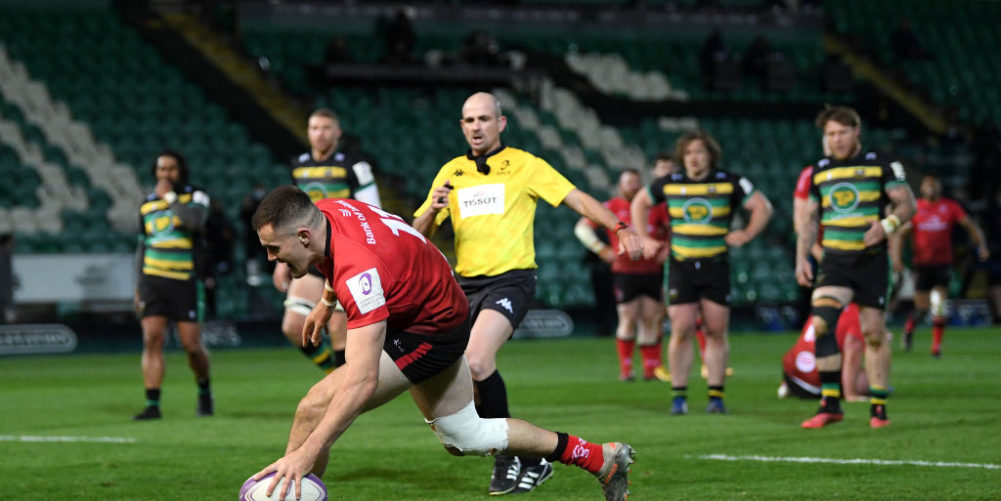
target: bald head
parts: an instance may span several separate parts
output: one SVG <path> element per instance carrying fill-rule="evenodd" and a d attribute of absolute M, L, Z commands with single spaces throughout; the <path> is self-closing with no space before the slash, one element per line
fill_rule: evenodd
<path fill-rule="evenodd" d="M 463 115 L 465 117 L 467 108 L 472 107 L 480 108 L 485 107 L 489 107 L 493 108 L 494 116 L 499 118 L 502 114 L 501 102 L 492 94 L 485 92 L 478 92 L 471 95 L 465 102 L 462 109 Z"/>
<path fill-rule="evenodd" d="M 465 102 L 462 109 L 462 116 L 460 120 L 461 128 L 473 154 L 478 156 L 497 150 L 500 146 L 500 134 L 506 127 L 506 118 L 501 113 L 501 106 L 499 100 L 491 94 L 484 92 L 479 92 L 470 96 Z"/>

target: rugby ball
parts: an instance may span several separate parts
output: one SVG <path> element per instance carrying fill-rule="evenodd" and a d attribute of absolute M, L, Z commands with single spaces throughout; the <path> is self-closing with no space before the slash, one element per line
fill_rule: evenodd
<path fill-rule="evenodd" d="M 284 497 L 279 491 L 281 487 L 280 483 L 270 497 L 265 494 L 275 474 L 273 471 L 257 482 L 252 477 L 246 480 L 240 490 L 239 501 L 296 501 L 294 486 L 290 485 L 289 489 Z M 297 501 L 328 501 L 326 486 L 319 478 L 312 474 L 302 477 L 301 486 L 301 498 Z"/>

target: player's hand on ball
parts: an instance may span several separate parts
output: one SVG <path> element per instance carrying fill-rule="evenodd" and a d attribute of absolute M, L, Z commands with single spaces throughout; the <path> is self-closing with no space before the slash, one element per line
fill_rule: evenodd
<path fill-rule="evenodd" d="M 295 499 L 301 499 L 302 485 L 302 478 L 309 473 L 313 466 L 315 460 L 300 447 L 270 465 L 253 476 L 254 480 L 259 480 L 271 472 L 276 472 L 265 492 L 270 498 L 277 488 L 280 493 L 287 493 L 291 485 L 294 489 Z"/>

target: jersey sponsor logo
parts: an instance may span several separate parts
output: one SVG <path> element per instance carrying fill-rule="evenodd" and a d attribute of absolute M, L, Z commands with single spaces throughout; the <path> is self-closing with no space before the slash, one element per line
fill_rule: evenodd
<path fill-rule="evenodd" d="M 900 181 L 905 180 L 905 173 L 904 169 L 902 165 L 899 161 L 890 162 L 890 166 L 896 179 Z"/>
<path fill-rule="evenodd" d="M 924 231 L 938 232 L 948 230 L 949 226 L 947 222 L 941 219 L 936 215 L 932 214 L 928 219 L 918 222 L 916 226 L 919 230 Z"/>
<path fill-rule="evenodd" d="M 746 194 L 750 194 L 753 192 L 754 188 L 753 184 L 745 177 L 741 177 L 739 181 L 740 186 Z"/>
<path fill-rule="evenodd" d="M 830 204 L 837 213 L 848 213 L 854 211 L 858 206 L 860 202 L 860 195 L 857 188 L 852 183 L 838 183 L 832 187 L 829 194 Z"/>
<path fill-rule="evenodd" d="M 381 284 L 381 280 L 376 268 L 371 268 L 363 272 L 349 278 L 345 282 L 357 306 L 360 313 L 364 314 L 374 310 L 386 304 L 386 301 Z"/>
<path fill-rule="evenodd" d="M 695 224 L 708 224 L 712 217 L 712 206 L 708 200 L 701 198 L 693 198 L 686 201 L 682 207 L 683 215 L 684 220 L 688 223 Z"/>
<path fill-rule="evenodd" d="M 456 176 L 460 176 L 464 175 L 464 171 L 460 168 L 458 168 L 454 171 L 453 175 Z"/>
<path fill-rule="evenodd" d="M 342 217 L 350 217 L 352 216 L 352 212 L 350 210 L 344 209 L 338 209 Z"/>
<path fill-rule="evenodd" d="M 359 185 L 364 186 L 374 182 L 375 180 L 371 165 L 366 162 L 362 161 L 354 164 L 352 167 Z"/>
<path fill-rule="evenodd" d="M 458 189 L 457 194 L 460 216 L 462 218 L 493 214 L 503 214 L 505 206 L 505 185 L 498 183 Z"/>
<path fill-rule="evenodd" d="M 505 297 L 495 302 L 497 304 L 506 309 L 509 313 L 514 314 L 513 309 L 512 303 L 509 299 Z"/>
<path fill-rule="evenodd" d="M 797 354 L 795 360 L 795 365 L 798 371 L 802 373 L 810 373 L 814 371 L 816 367 L 816 363 L 815 356 L 812 352 L 803 350 Z"/>
<path fill-rule="evenodd" d="M 206 207 L 210 205 L 210 198 L 205 192 L 201 191 L 195 191 L 191 197 L 191 202 L 194 203 L 206 206 Z"/>

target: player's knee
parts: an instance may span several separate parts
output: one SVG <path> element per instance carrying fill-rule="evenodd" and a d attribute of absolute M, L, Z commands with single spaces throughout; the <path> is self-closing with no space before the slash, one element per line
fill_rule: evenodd
<path fill-rule="evenodd" d="M 483 355 L 466 352 L 466 356 L 472 377 L 475 381 L 481 381 L 491 375 L 496 369 L 494 358 Z"/>
<path fill-rule="evenodd" d="M 508 426 L 506 418 L 480 418 L 476 413 L 474 404 L 470 402 L 465 408 L 453 414 L 426 421 L 449 453 L 458 456 L 470 455 L 485 456 L 505 451 L 508 446 Z"/>
<path fill-rule="evenodd" d="M 870 328 L 868 329 L 863 329 L 862 333 L 868 346 L 872 348 L 877 349 L 886 343 L 889 343 L 892 335 L 888 330 L 877 328 Z"/>

